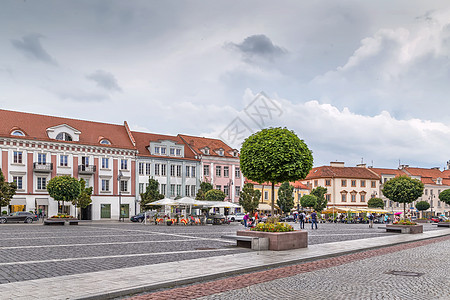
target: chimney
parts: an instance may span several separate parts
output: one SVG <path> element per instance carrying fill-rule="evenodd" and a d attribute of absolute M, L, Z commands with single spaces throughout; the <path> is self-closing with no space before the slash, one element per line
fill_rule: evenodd
<path fill-rule="evenodd" d="M 344 167 L 345 165 L 345 163 L 343 162 L 330 162 L 330 166 L 333 167 Z"/>
<path fill-rule="evenodd" d="M 363 164 L 358 164 L 355 166 L 362 168 L 366 168 L 366 164 L 362 163 Z"/>

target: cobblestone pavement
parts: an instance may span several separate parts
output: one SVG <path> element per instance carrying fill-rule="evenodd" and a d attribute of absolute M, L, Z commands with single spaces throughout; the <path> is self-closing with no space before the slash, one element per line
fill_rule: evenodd
<path fill-rule="evenodd" d="M 219 299 L 223 300 L 230 299 L 397 299 L 401 300 L 412 299 L 450 299 L 450 257 L 447 252 L 450 247 L 450 236 L 377 249 L 290 266 L 252 273 L 199 284 L 132 297 L 133 300 L 168 299 L 172 298 L 208 300 Z"/>
<path fill-rule="evenodd" d="M 245 252 L 250 250 L 235 247 L 235 242 L 219 239 L 222 234 L 234 234 L 236 230 L 240 230 L 244 227 L 237 223 L 219 226 L 161 226 L 126 223 L 93 223 L 76 226 L 42 226 L 42 224 L 8 224 L 0 225 L 0 284 L 4 283 L 67 275 L 155 264 L 159 263 Z M 392 234 L 376 229 L 368 229 L 367 225 L 351 224 L 319 224 L 319 230 L 307 229 L 309 233 L 309 244 L 315 244 L 388 235 Z M 432 226 L 427 224 L 424 230 L 437 230 Z M 293 224 L 296 228 L 299 224 Z"/>

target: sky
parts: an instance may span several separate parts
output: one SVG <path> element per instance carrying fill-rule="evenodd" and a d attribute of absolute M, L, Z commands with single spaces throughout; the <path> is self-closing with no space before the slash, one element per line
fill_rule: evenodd
<path fill-rule="evenodd" d="M 0 107 L 4 109 L 119 124 L 127 121 L 132 130 L 164 134 L 184 134 L 220 138 L 238 150 L 246 136 L 266 127 L 286 127 L 294 131 L 313 152 L 315 166 L 327 165 L 332 161 L 344 161 L 348 167 L 361 163 L 380 168 L 396 168 L 401 164 L 419 167 L 447 167 L 450 145 L 450 100 L 450 3 L 446 0 L 358 1 L 354 0 L 290 1 L 224 1 L 142 0 L 117 1 L 3 0 L 0 5 Z"/>

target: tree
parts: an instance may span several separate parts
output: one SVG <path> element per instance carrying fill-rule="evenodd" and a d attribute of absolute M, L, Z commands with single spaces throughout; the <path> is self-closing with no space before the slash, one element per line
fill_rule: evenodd
<path fill-rule="evenodd" d="M 327 188 L 319 186 L 318 187 L 313 189 L 310 194 L 316 196 L 316 204 L 313 206 L 314 210 L 320 213 L 321 212 L 325 209 L 327 205 L 327 201 L 325 197 L 325 195 L 327 192 Z"/>
<path fill-rule="evenodd" d="M 198 191 L 195 199 L 198 200 L 206 200 L 206 196 L 205 195 L 208 191 L 213 189 L 213 185 L 210 183 L 206 182 L 202 182 L 200 185 L 200 189 Z"/>
<path fill-rule="evenodd" d="M 255 190 L 253 184 L 251 183 L 246 183 L 243 188 L 243 189 L 240 194 L 239 200 L 239 204 L 244 208 L 245 212 L 252 212 L 257 209 L 261 197 L 261 193 L 259 190 Z"/>
<path fill-rule="evenodd" d="M 311 208 L 315 206 L 317 201 L 317 197 L 314 195 L 305 195 L 301 197 L 300 202 L 302 207 L 307 207 Z"/>
<path fill-rule="evenodd" d="M 450 205 L 450 189 L 449 189 L 442 191 L 439 195 L 439 200 L 449 205 Z"/>
<path fill-rule="evenodd" d="M 277 204 L 281 209 L 284 213 L 287 213 L 291 211 L 291 210 L 294 206 L 294 200 L 293 191 L 294 187 L 289 184 L 289 182 L 286 182 L 282 183 L 278 191 L 278 195 Z"/>
<path fill-rule="evenodd" d="M 206 192 L 205 196 L 205 200 L 210 201 L 224 201 L 226 194 L 225 193 L 221 191 L 216 189 L 213 189 Z"/>
<path fill-rule="evenodd" d="M 87 187 L 86 189 L 86 182 L 82 177 L 79 181 L 80 187 L 80 193 L 78 197 L 76 199 L 72 200 L 72 204 L 79 207 L 83 209 L 89 206 L 92 202 L 91 197 L 93 189 L 92 187 Z"/>
<path fill-rule="evenodd" d="M 424 211 L 430 208 L 430 204 L 426 201 L 420 201 L 416 203 L 416 209 L 420 211 L 421 211 L 421 215 L 423 218 L 423 211 Z"/>
<path fill-rule="evenodd" d="M 1 169 L 0 170 L 0 207 L 7 206 L 9 205 L 10 201 L 15 194 L 16 192 L 16 184 L 13 182 L 10 183 L 5 181 L 5 178 Z"/>
<path fill-rule="evenodd" d="M 159 182 L 152 177 L 149 177 L 148 185 L 145 192 L 140 194 L 141 196 L 141 209 L 147 204 L 164 198 L 165 196 L 159 192 Z"/>
<path fill-rule="evenodd" d="M 404 213 L 404 218 L 406 215 L 406 204 L 411 203 L 421 197 L 423 193 L 424 186 L 422 182 L 417 179 L 413 179 L 407 176 L 401 176 L 389 180 L 385 183 L 382 192 L 387 198 L 395 202 L 403 203 Z"/>
<path fill-rule="evenodd" d="M 53 178 L 48 182 L 47 186 L 47 190 L 50 196 L 54 198 L 58 202 L 59 212 L 61 212 L 60 207 L 60 202 L 61 200 L 64 207 L 66 201 L 71 202 L 78 198 L 81 192 L 80 185 L 79 181 L 75 178 L 70 176 L 64 175 L 66 176 L 58 176 Z"/>
<path fill-rule="evenodd" d="M 372 198 L 368 200 L 368 207 L 371 208 L 379 208 L 384 209 L 384 201 L 380 198 Z"/>
<path fill-rule="evenodd" d="M 248 137 L 244 142 L 241 149 L 240 162 L 241 170 L 245 177 L 258 183 L 271 182 L 272 186 L 272 206 L 271 213 L 274 214 L 275 184 L 288 181 L 291 182 L 303 179 L 307 176 L 313 165 L 313 158 L 312 153 L 304 142 L 298 138 L 296 134 L 286 128 L 268 128 L 260 131 Z"/>

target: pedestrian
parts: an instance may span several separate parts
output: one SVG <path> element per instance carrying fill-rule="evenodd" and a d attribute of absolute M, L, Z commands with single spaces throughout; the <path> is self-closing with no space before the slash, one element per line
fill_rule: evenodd
<path fill-rule="evenodd" d="M 369 216 L 369 228 L 373 228 L 373 223 L 374 217 L 372 213 L 370 213 Z"/>
<path fill-rule="evenodd" d="M 300 228 L 300 229 L 304 229 L 305 227 L 305 223 L 306 215 L 303 210 L 302 212 L 301 210 L 301 212 L 298 217 L 299 218 Z"/>
<path fill-rule="evenodd" d="M 385 214 L 384 219 L 384 223 L 387 224 L 388 224 L 388 220 L 389 220 L 388 214 Z"/>
<path fill-rule="evenodd" d="M 314 223 L 317 230 L 318 229 L 317 226 L 317 214 L 314 210 L 311 214 L 311 222 L 312 226 L 311 224 L 312 229 L 314 229 Z"/>
<path fill-rule="evenodd" d="M 249 218 L 249 214 L 248 213 L 244 215 L 243 219 L 244 223 L 244 227 L 247 228 L 247 223 Z"/>

